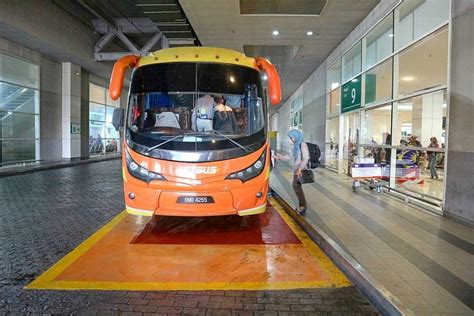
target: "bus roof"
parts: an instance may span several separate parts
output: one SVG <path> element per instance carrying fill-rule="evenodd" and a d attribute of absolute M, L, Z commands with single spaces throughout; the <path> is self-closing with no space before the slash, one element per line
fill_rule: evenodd
<path fill-rule="evenodd" d="M 164 49 L 151 53 L 147 56 L 140 57 L 137 67 L 140 67 L 145 65 L 174 62 L 208 62 L 232 64 L 254 68 L 255 70 L 255 59 L 244 55 L 243 53 L 231 49 L 212 47 L 178 47 L 176 48 L 172 48 Z"/>

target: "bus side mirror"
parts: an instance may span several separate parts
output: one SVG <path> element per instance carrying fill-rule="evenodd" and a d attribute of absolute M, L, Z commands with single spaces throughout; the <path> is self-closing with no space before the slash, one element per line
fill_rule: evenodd
<path fill-rule="evenodd" d="M 124 126 L 124 109 L 120 108 L 115 108 L 117 109 L 114 109 L 112 120 L 112 124 L 117 132 L 118 131 Z"/>
<path fill-rule="evenodd" d="M 255 65 L 258 69 L 263 70 L 266 74 L 268 78 L 268 84 L 270 100 L 273 105 L 278 105 L 281 101 L 281 87 L 280 78 L 278 73 L 275 67 L 268 59 L 260 57 L 255 57 Z"/>
<path fill-rule="evenodd" d="M 120 97 L 122 90 L 124 77 L 125 73 L 128 68 L 132 68 L 136 66 L 139 60 L 139 57 L 132 55 L 127 55 L 117 60 L 114 65 L 111 76 L 110 80 L 109 89 L 109 95 L 112 100 L 116 100 Z"/>

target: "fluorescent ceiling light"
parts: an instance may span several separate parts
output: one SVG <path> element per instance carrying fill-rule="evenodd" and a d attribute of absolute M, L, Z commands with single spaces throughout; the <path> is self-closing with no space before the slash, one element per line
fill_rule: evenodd
<path fill-rule="evenodd" d="M 390 33 L 392 34 L 388 34 L 388 37 L 394 37 L 394 34 Z"/>
<path fill-rule="evenodd" d="M 414 79 L 414 77 L 410 76 L 409 76 L 402 77 L 402 80 L 405 81 L 413 81 Z"/>
<path fill-rule="evenodd" d="M 312 36 L 314 34 L 313 31 L 307 31 L 306 35 L 308 36 Z"/>
<path fill-rule="evenodd" d="M 275 36 L 279 35 L 279 31 L 277 30 L 275 30 L 271 33 Z"/>

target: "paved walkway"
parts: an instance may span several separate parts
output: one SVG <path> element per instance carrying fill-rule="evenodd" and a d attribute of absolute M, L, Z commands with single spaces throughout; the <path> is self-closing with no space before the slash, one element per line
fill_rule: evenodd
<path fill-rule="evenodd" d="M 346 250 L 378 281 L 402 301 L 403 305 L 418 314 L 438 315 L 443 314 L 458 314 L 473 315 L 474 301 L 473 287 L 474 283 L 474 235 L 472 229 L 414 206 L 405 204 L 385 194 L 378 194 L 362 189 L 357 194 L 351 191 L 351 178 L 320 168 L 315 170 L 316 183 L 304 185 L 304 190 L 310 206 L 305 216 L 309 223 L 321 227 L 329 236 Z M 271 186 L 281 197 L 293 205 L 297 204 L 291 185 L 291 173 L 286 164 L 278 162 L 272 173 Z"/>
<path fill-rule="evenodd" d="M 28 313 L 41 314 L 82 314 L 86 315 L 105 314 L 140 314 L 144 313 L 163 314 L 210 315 L 323 315 L 330 313 L 376 314 L 375 310 L 354 287 L 279 291 L 85 291 L 62 291 L 24 290 L 25 286 L 64 256 L 124 209 L 120 160 L 115 160 L 0 178 L 0 315 L 9 314 L 23 315 Z"/>

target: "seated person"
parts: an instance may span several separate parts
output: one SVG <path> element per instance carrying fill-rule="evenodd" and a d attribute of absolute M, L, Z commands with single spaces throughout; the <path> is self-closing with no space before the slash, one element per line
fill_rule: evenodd
<path fill-rule="evenodd" d="M 238 126 L 235 117 L 234 113 L 231 107 L 224 105 L 224 100 L 222 96 L 215 96 L 214 101 L 216 105 L 214 114 L 213 125 L 214 130 L 224 133 L 229 134 L 234 134 L 238 132 Z"/>
<path fill-rule="evenodd" d="M 156 122 L 156 115 L 155 115 L 153 110 L 149 109 L 147 109 L 144 123 L 144 128 L 153 127 L 155 126 Z"/>
<path fill-rule="evenodd" d="M 212 126 L 214 111 L 214 99 L 210 95 L 206 95 L 196 100 L 196 107 L 194 112 L 192 116 L 192 126 L 193 130 L 200 131 L 212 131 Z"/>
<path fill-rule="evenodd" d="M 176 116 L 173 112 L 163 112 L 159 114 L 158 113 L 155 125 L 155 127 L 169 127 L 181 129 L 180 125 Z"/>

